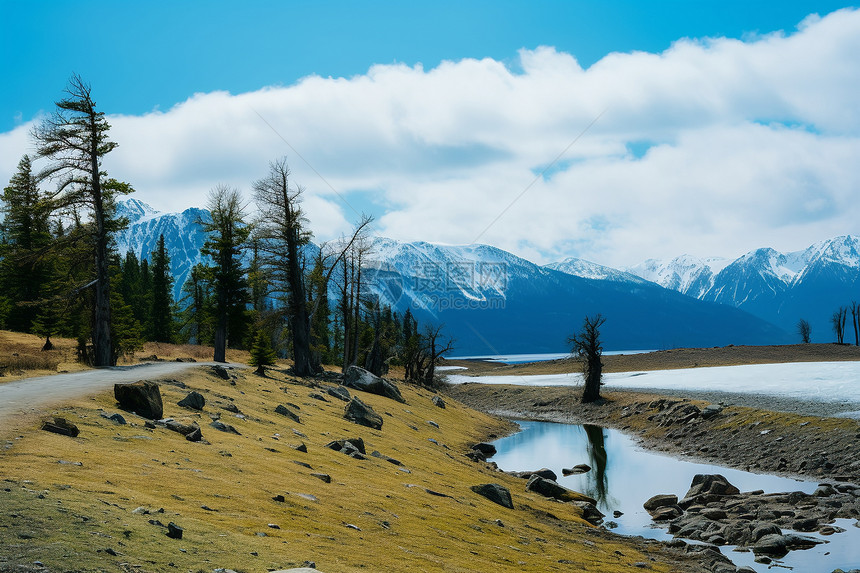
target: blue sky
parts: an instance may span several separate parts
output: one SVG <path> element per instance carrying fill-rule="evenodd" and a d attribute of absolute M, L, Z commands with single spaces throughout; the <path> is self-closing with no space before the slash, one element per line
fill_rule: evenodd
<path fill-rule="evenodd" d="M 7 182 L 21 154 L 31 151 L 26 132 L 41 113 L 50 112 L 73 71 L 91 82 L 99 108 L 109 114 L 119 148 L 105 161 L 111 175 L 132 182 L 140 199 L 163 211 L 203 204 L 208 189 L 223 182 L 248 191 L 270 160 L 287 154 L 296 181 L 307 187 L 306 206 L 319 239 L 332 238 L 348 228 L 357 211 L 372 211 L 377 218 L 377 232 L 397 239 L 468 243 L 478 238 L 542 263 L 572 255 L 619 266 L 636 264 L 647 257 L 737 255 L 762 245 L 790 251 L 838 234 L 860 233 L 860 213 L 854 199 L 860 179 L 860 113 L 856 104 L 860 63 L 860 15 L 842 2 L 639 1 L 591 2 L 198 2 L 0 1 L 0 69 L 6 89 L 0 90 L 0 178 Z"/>
<path fill-rule="evenodd" d="M 366 72 L 371 65 L 399 62 L 435 67 L 443 60 L 490 57 L 500 61 L 514 60 L 518 50 L 546 45 L 571 54 L 586 68 L 610 52 L 663 51 L 679 38 L 717 36 L 737 38 L 792 28 L 811 12 L 826 14 L 847 4 L 841 2 L 784 0 L 775 2 L 678 0 L 674 1 L 474 1 L 409 2 L 255 1 L 137 1 L 1 0 L 0 8 L 0 50 L 4 55 L 0 72 L 8 88 L 0 91 L 0 130 L 4 131 L 50 107 L 73 70 L 89 80 L 98 89 L 99 103 L 109 113 L 137 114 L 173 106 L 197 92 L 225 90 L 235 94 L 273 85 L 289 85 L 308 75 L 347 77 Z"/>

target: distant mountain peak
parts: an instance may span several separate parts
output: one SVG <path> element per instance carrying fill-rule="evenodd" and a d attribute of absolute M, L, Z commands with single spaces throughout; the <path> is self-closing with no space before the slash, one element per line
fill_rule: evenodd
<path fill-rule="evenodd" d="M 133 197 L 128 197 L 117 202 L 117 215 L 126 217 L 130 223 L 136 223 L 144 219 L 158 216 L 161 213 L 148 204 Z"/>

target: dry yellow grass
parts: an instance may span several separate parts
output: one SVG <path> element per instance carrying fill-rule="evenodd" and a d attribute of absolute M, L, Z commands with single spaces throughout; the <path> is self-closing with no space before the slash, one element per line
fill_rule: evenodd
<path fill-rule="evenodd" d="M 68 338 L 51 338 L 56 349 L 49 351 L 41 351 L 45 338 L 30 334 L 8 331 L 0 331 L 0 384 L 29 377 L 85 370 L 89 367 L 76 362 L 76 340 Z M 129 356 L 120 356 L 117 364 L 124 365 L 136 364 L 154 358 L 170 361 L 180 358 L 192 358 L 197 361 L 211 361 L 213 357 L 213 348 L 209 346 L 147 342 L 142 349 Z M 226 355 L 227 361 L 247 364 L 249 359 L 249 351 L 228 349 Z"/>
<path fill-rule="evenodd" d="M 651 560 L 650 546 L 598 533 L 583 523 L 575 506 L 550 501 L 523 490 L 525 482 L 468 460 L 463 454 L 473 442 L 510 429 L 506 423 L 469 409 L 451 399 L 444 410 L 433 405 L 431 392 L 401 385 L 407 404 L 359 393 L 385 420 L 378 432 L 343 419 L 344 403 L 329 396 L 327 403 L 310 397 L 310 393 L 325 392 L 277 371 L 265 379 L 243 371 L 233 386 L 201 369 L 182 378 L 188 389 L 161 383 L 166 415 L 199 423 L 209 444 L 189 442 L 181 435 L 162 428 L 146 430 L 140 417 L 123 412 L 130 424 L 120 426 L 99 415 L 118 411 L 110 393 L 69 404 L 53 412 L 79 425 L 80 437 L 70 438 L 41 431 L 31 423 L 0 441 L 0 544 L 9 559 L 25 563 L 39 560 L 56 570 L 212 571 L 216 566 L 249 572 L 295 566 L 309 560 L 328 573 L 366 569 L 376 571 L 630 571 L 633 563 L 648 562 L 654 571 L 678 571 L 677 566 Z M 372 456 L 361 462 L 324 447 L 330 440 L 362 436 L 369 452 L 377 450 L 402 462 L 402 468 Z M 504 509 L 470 491 L 469 485 L 498 482 L 511 489 L 516 510 Z M 183 409 L 175 404 L 194 388 L 208 400 L 203 414 Z M 182 540 L 167 539 L 164 528 L 149 521 L 174 522 L 186 530 Z M 273 411 L 278 404 L 296 405 L 302 423 L 295 423 Z M 242 435 L 222 433 L 209 426 L 211 414 L 234 426 Z M 221 408 L 228 403 L 240 408 L 242 419 Z M 311 474 L 317 472 L 332 476 L 327 484 Z M 153 512 L 147 515 L 133 512 L 140 506 Z M 306 443 L 307 454 L 292 448 Z"/>

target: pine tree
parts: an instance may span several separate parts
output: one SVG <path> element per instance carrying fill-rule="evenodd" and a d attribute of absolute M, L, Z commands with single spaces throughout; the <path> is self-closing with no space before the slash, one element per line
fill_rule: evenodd
<path fill-rule="evenodd" d="M 118 195 L 134 191 L 128 184 L 107 178 L 102 168 L 102 158 L 118 145 L 109 140 L 107 134 L 110 127 L 103 112 L 97 111 L 90 87 L 78 76 L 72 76 L 66 91 L 68 97 L 56 102 L 57 111 L 32 131 L 39 157 L 48 158 L 49 164 L 37 175 L 40 180 L 51 178 L 58 182 L 55 198 L 58 207 L 74 210 L 82 208 L 88 211 L 92 218 L 89 236 L 94 266 L 92 335 L 94 366 L 107 366 L 115 363 L 115 354 L 111 337 L 111 296 L 109 262 L 109 248 L 111 236 L 123 223 L 114 217 L 114 199 Z"/>
<path fill-rule="evenodd" d="M 247 323 L 247 316 L 244 308 L 248 300 L 247 283 L 244 269 L 241 262 L 241 252 L 245 247 L 251 230 L 244 222 L 245 213 L 238 191 L 224 186 L 218 186 L 210 193 L 208 205 L 212 221 L 199 221 L 203 229 L 209 236 L 201 252 L 211 257 L 215 264 L 212 277 L 215 294 L 214 362 L 226 362 L 226 349 L 229 342 L 242 340 L 242 329 Z"/>
<path fill-rule="evenodd" d="M 269 336 L 265 333 L 263 329 L 258 329 L 258 331 L 250 351 L 250 365 L 256 367 L 255 373 L 262 376 L 265 375 L 265 367 L 275 365 L 277 357 L 271 345 Z"/>
<path fill-rule="evenodd" d="M 49 218 L 51 210 L 49 200 L 38 188 L 29 158 L 26 154 L 19 162 L 18 169 L 3 192 L 1 212 L 4 217 L 0 226 L 2 241 L 0 248 L 0 289 L 9 304 L 5 324 L 11 330 L 30 332 L 40 307 L 38 301 L 42 298 L 45 284 L 51 279 L 52 261 L 48 248 L 52 241 Z"/>
<path fill-rule="evenodd" d="M 158 342 L 173 342 L 173 309 L 172 288 L 174 280 L 170 272 L 170 260 L 165 247 L 164 237 L 162 233 L 159 237 L 156 250 L 152 254 L 152 306 L 151 317 L 152 325 L 151 340 Z"/>

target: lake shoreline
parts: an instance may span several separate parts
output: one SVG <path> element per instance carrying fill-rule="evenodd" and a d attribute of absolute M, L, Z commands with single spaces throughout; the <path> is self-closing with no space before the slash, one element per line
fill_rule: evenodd
<path fill-rule="evenodd" d="M 603 393 L 605 398 L 598 404 L 579 404 L 580 389 L 573 387 L 529 387 L 473 384 L 451 385 L 445 392 L 472 408 L 511 420 L 529 420 L 579 424 L 594 424 L 623 431 L 637 438 L 643 447 L 683 458 L 760 473 L 767 473 L 800 479 L 860 483 L 860 422 L 852 419 L 829 417 L 822 413 L 779 411 L 742 405 L 751 403 L 748 395 L 723 396 L 722 412 L 707 419 L 698 416 L 687 422 L 655 421 L 661 414 L 658 404 L 689 405 L 701 410 L 717 402 L 689 397 L 671 397 L 664 393 L 617 390 Z M 770 401 L 771 406 L 795 407 L 809 406 L 798 402 L 761 397 L 760 402 Z"/>

